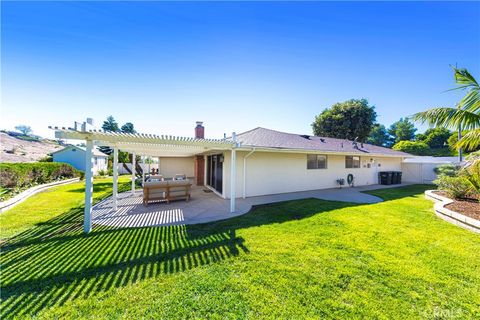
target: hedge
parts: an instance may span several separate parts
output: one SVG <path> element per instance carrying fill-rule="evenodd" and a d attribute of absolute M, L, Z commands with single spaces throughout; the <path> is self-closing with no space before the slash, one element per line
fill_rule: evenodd
<path fill-rule="evenodd" d="M 9 188 L 13 189 L 29 187 L 35 185 L 47 183 L 70 178 L 81 177 L 84 173 L 67 164 L 63 163 L 42 163 L 38 162 L 36 163 L 0 163 L 0 186 L 3 188 Z"/>
<path fill-rule="evenodd" d="M 415 155 L 426 155 L 429 151 L 430 149 L 426 143 L 421 141 L 408 141 L 404 140 L 406 141 L 401 141 L 395 144 L 392 148 L 394 150 L 401 151 Z"/>

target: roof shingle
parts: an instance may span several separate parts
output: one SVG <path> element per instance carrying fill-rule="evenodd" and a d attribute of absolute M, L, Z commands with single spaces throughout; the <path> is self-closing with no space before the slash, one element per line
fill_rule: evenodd
<path fill-rule="evenodd" d="M 293 149 L 319 151 L 358 154 L 381 154 L 391 156 L 407 157 L 412 155 L 407 153 L 365 143 L 355 143 L 349 140 L 296 134 L 281 132 L 264 128 L 258 127 L 257 128 L 238 134 L 236 139 L 244 146 L 259 147 L 285 149 Z"/>

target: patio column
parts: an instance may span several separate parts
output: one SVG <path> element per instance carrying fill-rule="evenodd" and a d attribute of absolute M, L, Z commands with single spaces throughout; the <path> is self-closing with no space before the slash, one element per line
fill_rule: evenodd
<path fill-rule="evenodd" d="M 112 193 L 113 209 L 115 211 L 117 211 L 117 207 L 118 201 L 117 202 L 118 190 L 118 148 L 116 147 L 114 148 L 113 157 L 113 195 Z"/>
<path fill-rule="evenodd" d="M 142 186 L 144 186 L 145 180 L 145 156 L 142 156 Z"/>
<path fill-rule="evenodd" d="M 231 175 L 230 180 L 231 184 L 230 187 L 230 212 L 233 213 L 235 212 L 236 189 L 236 150 L 234 146 L 231 151 L 231 169 L 230 171 Z M 232 132 L 232 138 L 235 142 L 236 140 L 236 134 Z"/>
<path fill-rule="evenodd" d="M 92 155 L 93 155 L 93 140 L 86 140 L 86 144 L 85 167 L 85 197 L 84 220 L 84 232 L 89 233 L 92 228 L 91 216 L 92 212 L 92 206 L 93 184 L 93 167 L 92 163 L 93 159 Z"/>
<path fill-rule="evenodd" d="M 131 180 L 131 190 L 133 196 L 135 193 L 135 176 L 136 168 L 135 170 L 136 164 L 136 154 L 134 153 L 132 153 L 132 166 L 131 173 L 132 171 Z"/>

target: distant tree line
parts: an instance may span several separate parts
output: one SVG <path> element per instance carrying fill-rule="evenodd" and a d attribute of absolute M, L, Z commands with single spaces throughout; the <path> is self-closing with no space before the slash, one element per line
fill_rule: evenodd
<path fill-rule="evenodd" d="M 450 131 L 446 128 L 442 127 L 431 128 L 422 133 L 416 133 L 418 129 L 415 126 L 408 118 L 402 118 L 397 121 L 387 128 L 385 125 L 376 122 L 377 115 L 375 110 L 375 106 L 370 105 L 366 99 L 352 99 L 344 102 L 336 103 L 331 107 L 324 110 L 316 116 L 312 125 L 313 133 L 318 136 L 328 137 L 352 140 L 395 149 L 417 155 L 422 155 L 445 156 L 454 155 L 456 151 L 456 144 L 458 140 L 458 133 Z"/>

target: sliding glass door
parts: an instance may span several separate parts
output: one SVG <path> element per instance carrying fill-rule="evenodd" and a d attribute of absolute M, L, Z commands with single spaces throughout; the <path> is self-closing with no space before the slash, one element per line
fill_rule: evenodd
<path fill-rule="evenodd" d="M 222 193 L 223 175 L 223 154 L 218 154 L 214 155 L 207 156 L 207 185 L 211 187 L 217 191 L 217 192 Z"/>

